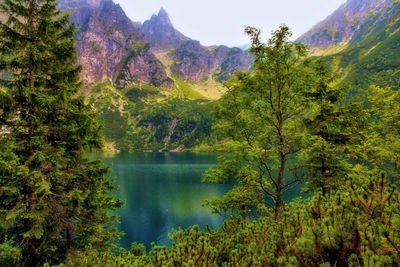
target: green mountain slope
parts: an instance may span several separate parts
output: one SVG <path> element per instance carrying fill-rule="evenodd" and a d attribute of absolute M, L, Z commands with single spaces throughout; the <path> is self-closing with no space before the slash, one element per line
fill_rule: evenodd
<path fill-rule="evenodd" d="M 88 100 L 97 111 L 104 125 L 103 132 L 106 142 L 106 148 L 108 152 L 129 151 L 176 151 L 191 150 L 198 146 L 208 144 L 211 139 L 212 111 L 214 102 L 203 96 L 193 89 L 191 84 L 176 78 L 175 85 L 171 90 L 162 90 L 148 85 L 125 88 L 117 88 L 109 81 L 98 84 L 87 91 Z"/>
<path fill-rule="evenodd" d="M 341 76 L 341 85 L 347 85 L 350 87 L 349 96 L 352 99 L 359 97 L 366 92 L 371 84 L 382 86 L 398 87 L 400 83 L 400 4 L 398 0 L 393 1 L 363 0 L 350 0 L 332 15 L 322 22 L 311 31 L 302 36 L 299 40 L 308 44 L 315 55 L 322 55 L 331 63 Z M 341 29 L 336 35 L 336 39 L 322 34 L 330 30 L 334 31 Z M 348 28 L 348 23 L 354 22 L 355 17 L 358 21 L 353 25 L 353 29 Z M 363 17 L 356 17 L 361 14 Z M 314 38 L 319 35 L 319 39 Z M 349 14 L 353 14 L 352 18 Z M 320 46 L 324 43 L 324 47 Z"/>
<path fill-rule="evenodd" d="M 328 57 L 332 61 L 340 62 L 337 64 L 339 70 L 348 70 L 343 72 L 343 82 L 351 83 L 358 90 L 369 87 L 370 84 L 377 84 L 381 86 L 389 86 L 394 87 L 399 85 L 400 77 L 400 6 L 400 2 L 394 2 L 383 11 L 384 15 L 378 13 L 368 19 L 361 29 L 359 34 L 355 35 L 348 48 L 344 51 Z"/>

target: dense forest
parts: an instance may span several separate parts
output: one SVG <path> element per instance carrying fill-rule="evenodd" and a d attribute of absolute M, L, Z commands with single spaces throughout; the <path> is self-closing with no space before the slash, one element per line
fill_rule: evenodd
<path fill-rule="evenodd" d="M 68 15 L 59 11 L 55 0 L 3 0 L 0 8 L 7 18 L 0 26 L 0 67 L 1 73 L 0 108 L 0 266 L 396 266 L 400 265 L 400 197 L 398 184 L 400 147 L 400 95 L 398 86 L 371 81 L 366 84 L 356 84 L 357 90 L 364 86 L 362 96 L 349 100 L 350 85 L 339 82 L 337 73 L 332 70 L 331 58 L 311 57 L 305 44 L 290 40 L 291 30 L 284 24 L 274 31 L 266 43 L 261 41 L 261 31 L 251 27 L 244 29 L 252 41 L 250 51 L 255 63 L 250 71 L 236 73 L 226 83 L 226 93 L 216 103 L 201 99 L 189 100 L 183 96 L 193 91 L 187 90 L 150 105 L 145 100 L 160 94 L 150 86 L 124 87 L 124 98 L 117 98 L 112 84 L 104 83 L 92 88 L 101 98 L 82 97 L 74 38 L 75 28 L 70 24 Z M 103 148 L 103 134 L 116 137 L 127 150 L 169 150 L 179 147 L 207 147 L 217 141 L 218 149 L 225 152 L 220 156 L 218 166 L 207 171 L 203 177 L 204 182 L 219 183 L 234 181 L 234 187 L 221 198 L 205 201 L 211 211 L 227 218 L 220 229 L 200 229 L 196 226 L 171 233 L 174 244 L 170 247 L 152 245 L 150 252 L 141 244 L 133 243 L 129 251 L 115 245 L 121 233 L 117 232 L 117 219 L 112 212 L 122 206 L 122 201 L 113 197 L 114 181 L 107 176 L 108 169 L 100 162 L 87 159 L 87 152 Z M 109 104 L 130 101 L 132 119 L 121 121 Z M 303 185 L 305 197 L 284 202 L 285 195 L 298 185 Z M 103 110 L 101 116 L 111 128 L 102 128 L 95 111 Z"/>

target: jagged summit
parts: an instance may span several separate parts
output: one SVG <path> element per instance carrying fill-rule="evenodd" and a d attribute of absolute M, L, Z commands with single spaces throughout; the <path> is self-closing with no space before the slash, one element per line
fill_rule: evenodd
<path fill-rule="evenodd" d="M 164 8 L 162 6 L 157 15 L 155 14 L 154 13 L 149 21 L 149 22 L 153 24 L 153 26 L 156 24 L 158 24 L 158 26 L 162 25 L 165 29 L 168 28 L 174 28 L 168 14 Z M 147 21 L 143 22 L 146 23 Z"/>
<path fill-rule="evenodd" d="M 169 20 L 169 18 L 168 13 L 166 11 L 163 7 L 161 7 L 158 14 L 159 17 L 168 17 Z"/>
<path fill-rule="evenodd" d="M 251 56 L 237 48 L 229 48 L 224 46 L 206 47 L 201 45 L 199 41 L 192 40 L 175 29 L 166 10 L 162 6 L 158 12 L 142 24 L 133 22 L 126 14 L 120 5 L 116 4 L 113 0 L 59 0 L 59 8 L 71 10 L 72 20 L 77 27 L 76 44 L 79 57 L 79 62 L 82 66 L 82 79 L 88 84 L 94 84 L 110 79 L 119 87 L 128 87 L 134 84 L 150 84 L 156 87 L 171 88 L 173 84 L 173 76 L 194 82 L 209 80 L 225 81 L 235 70 L 247 70 L 252 63 Z M 169 73 L 174 75 L 169 77 Z"/>
<path fill-rule="evenodd" d="M 172 24 L 168 14 L 164 8 L 161 8 L 158 14 L 152 16 L 150 20 L 145 21 L 142 26 L 142 29 L 146 37 L 146 39 L 150 44 L 153 50 L 166 50 L 178 48 L 180 46 L 186 41 L 191 39 L 185 36 L 174 28 Z"/>
<path fill-rule="evenodd" d="M 166 72 L 163 68 L 162 64 L 148 48 L 148 46 L 142 46 L 145 42 L 145 37 L 139 25 L 134 23 L 126 14 L 120 5 L 111 0 L 60 0 L 59 7 L 64 9 L 68 9 L 72 11 L 72 20 L 78 28 L 76 36 L 76 44 L 78 55 L 78 62 L 82 67 L 81 77 L 84 82 L 92 85 L 107 80 L 111 80 L 117 85 L 122 87 L 129 86 L 134 83 L 150 84 L 154 86 L 168 88 L 172 86 L 173 82 L 167 76 Z"/>

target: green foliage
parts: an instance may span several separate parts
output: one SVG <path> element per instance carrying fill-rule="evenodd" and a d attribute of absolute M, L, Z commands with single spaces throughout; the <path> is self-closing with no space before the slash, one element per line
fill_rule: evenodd
<path fill-rule="evenodd" d="M 184 81 L 176 76 L 175 75 L 171 76 L 173 77 L 175 83 L 174 88 L 172 95 L 177 98 L 184 99 L 190 99 L 194 100 L 201 99 L 205 100 L 206 99 L 203 95 L 192 89 L 189 83 Z"/>
<path fill-rule="evenodd" d="M 214 210 L 222 209 L 226 210 L 230 205 L 226 202 L 233 201 L 235 206 L 244 208 L 241 216 L 246 216 L 249 210 L 256 208 L 261 215 L 265 206 L 272 203 L 275 208 L 275 218 L 279 220 L 283 203 L 283 195 L 295 185 L 301 182 L 301 178 L 294 178 L 293 172 L 288 173 L 289 165 L 293 165 L 298 152 L 304 149 L 304 140 L 305 136 L 303 122 L 308 113 L 305 92 L 312 90 L 314 73 L 310 67 L 310 61 L 306 56 L 306 49 L 304 45 L 289 41 L 290 33 L 289 29 L 284 25 L 274 32 L 266 45 L 260 42 L 260 31 L 248 27 L 246 31 L 252 39 L 252 47 L 249 52 L 254 55 L 254 68 L 252 73 L 238 73 L 227 83 L 228 91 L 223 97 L 217 107 L 217 122 L 214 127 L 215 131 L 226 139 L 225 150 L 235 155 L 240 155 L 240 160 L 235 160 L 238 166 L 234 175 L 237 182 L 237 187 L 222 199 L 220 203 L 216 200 L 209 202 Z M 210 182 L 220 181 L 212 173 L 204 178 Z M 225 164 L 221 164 L 216 170 L 224 176 Z"/>
<path fill-rule="evenodd" d="M 116 254 L 100 253 L 91 250 L 72 256 L 67 266 L 83 265 L 89 262 L 95 266 L 114 266 L 118 265 L 141 266 L 305 266 L 396 266 L 400 264 L 399 250 L 400 236 L 400 195 L 398 189 L 375 173 L 368 173 L 365 168 L 357 167 L 353 175 L 345 182 L 342 190 L 328 197 L 318 193 L 308 200 L 297 199 L 284 207 L 281 221 L 276 221 L 267 216 L 263 217 L 258 220 L 227 220 L 219 230 L 200 230 L 197 225 L 185 230 L 179 229 L 170 236 L 175 241 L 170 248 L 153 245 L 152 249 L 147 256 L 134 244 L 130 252 L 123 250 Z M 269 210 L 272 215 L 275 211 Z"/>
<path fill-rule="evenodd" d="M 59 267 L 63 267 L 88 266 L 98 267 L 111 266 L 152 266 L 150 258 L 145 255 L 138 255 L 135 247 L 132 251 L 126 251 L 125 249 L 121 249 L 116 253 L 113 251 L 105 252 L 101 252 L 90 247 L 83 252 L 78 252 L 71 255 L 64 264 L 59 265 Z"/>
<path fill-rule="evenodd" d="M 129 147 L 127 149 L 133 151 L 138 150 L 151 150 L 155 151 L 162 150 L 169 150 L 179 148 L 189 148 L 197 145 L 211 135 L 211 106 L 208 101 L 198 100 L 181 100 L 176 98 L 167 100 L 148 106 L 139 113 L 141 117 L 137 125 L 136 131 L 127 134 L 125 142 Z"/>
<path fill-rule="evenodd" d="M 76 66 L 76 54 L 73 37 L 75 28 L 70 24 L 68 17 L 56 10 L 57 2 L 53 0 L 6 0 L 1 3 L 0 8 L 7 16 L 7 20 L 0 25 L 0 69 L 9 73 L 11 77 L 0 80 L 4 87 L 1 92 L 0 103 L 0 242 L 8 251 L 13 251 L 8 238 L 15 242 L 15 261 L 21 255 L 19 264 L 26 266 L 35 266 L 48 262 L 52 264 L 62 262 L 68 253 L 80 250 L 90 245 L 98 249 L 104 249 L 112 245 L 109 242 L 119 237 L 115 227 L 116 218 L 108 213 L 121 206 L 121 202 L 108 195 L 114 189 L 113 181 L 106 177 L 108 169 L 99 162 L 88 160 L 84 155 L 88 150 L 102 148 L 101 126 L 90 106 L 85 104 L 85 98 L 76 96 L 80 88 L 79 75 L 80 67 Z"/>
<path fill-rule="evenodd" d="M 338 105 L 345 94 L 344 88 L 331 86 L 337 77 L 322 60 L 318 60 L 314 66 L 317 77 L 313 91 L 306 93 L 311 103 L 310 111 L 311 110 L 310 118 L 306 119 L 305 123 L 309 133 L 308 148 L 303 151 L 303 158 L 308 175 L 308 185 L 310 190 L 321 190 L 324 195 L 333 189 L 336 190 L 343 182 L 346 177 L 350 167 L 343 152 L 350 149 L 352 145 L 358 145 L 362 137 L 363 123 L 363 117 L 359 106 L 355 105 Z"/>
<path fill-rule="evenodd" d="M 154 151 L 179 149 L 177 150 L 191 149 L 199 144 L 207 146 L 207 151 L 211 150 L 211 126 L 213 103 L 209 101 L 191 89 L 187 83 L 180 81 L 179 85 L 183 94 L 182 98 L 172 97 L 166 98 L 163 91 L 150 85 L 143 85 L 122 89 L 115 88 L 110 80 L 92 87 L 89 93 L 89 102 L 100 113 L 99 117 L 104 124 L 103 133 L 107 142 L 114 143 L 115 148 L 121 151 Z M 170 135 L 169 128 L 174 125 Z M 171 94 L 176 95 L 178 89 Z"/>
<path fill-rule="evenodd" d="M 120 141 L 116 144 L 120 147 L 122 145 L 120 142 L 124 137 L 126 132 L 129 128 L 129 125 L 128 125 L 126 120 L 118 110 L 115 110 L 103 109 L 100 114 L 99 119 L 104 122 L 104 124 L 103 133 L 106 139 L 111 141 L 114 140 Z"/>
<path fill-rule="evenodd" d="M 3 241 L 0 245 L 0 266 L 9 267 L 18 266 L 21 261 L 21 249 L 16 246 L 16 243 L 6 238 L 7 239 L 3 239 Z"/>
<path fill-rule="evenodd" d="M 99 118 L 104 125 L 102 132 L 104 137 L 107 142 L 115 142 L 116 149 L 120 149 L 124 147 L 123 139 L 126 133 L 130 128 L 132 123 L 131 118 L 137 107 L 141 103 L 129 103 L 129 99 L 120 91 L 115 88 L 110 81 L 98 84 L 90 89 L 89 102 L 96 110 L 99 114 Z"/>
<path fill-rule="evenodd" d="M 399 120 L 400 114 L 400 91 L 389 88 L 382 88 L 375 86 L 370 86 L 370 94 L 365 104 L 367 106 L 368 118 L 370 122 L 365 143 L 360 149 L 359 154 L 362 160 L 367 160 L 374 168 L 385 172 L 386 175 L 392 179 L 397 179 L 399 174 L 400 158 L 400 124 Z"/>

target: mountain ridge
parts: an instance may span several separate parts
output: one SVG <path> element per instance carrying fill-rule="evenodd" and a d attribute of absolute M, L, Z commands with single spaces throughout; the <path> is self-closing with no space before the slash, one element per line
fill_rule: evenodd
<path fill-rule="evenodd" d="M 368 21 L 372 17 L 380 16 L 384 17 L 388 16 L 387 11 L 388 6 L 395 4 L 399 0 L 349 0 L 343 4 L 335 11 L 324 20 L 318 23 L 307 32 L 297 39 L 313 49 L 313 54 L 326 54 L 338 52 L 347 48 L 356 41 L 360 41 L 365 34 L 365 30 L 364 26 Z M 369 29 L 371 32 L 373 29 Z"/>
<path fill-rule="evenodd" d="M 78 62 L 82 67 L 81 77 L 86 84 L 92 85 L 110 79 L 114 81 L 118 86 L 126 86 L 136 83 L 143 83 L 166 88 L 171 88 L 173 84 L 172 80 L 168 78 L 166 72 L 163 68 L 162 64 L 146 46 L 141 44 L 145 42 L 145 38 L 143 33 L 126 15 L 121 6 L 116 4 L 111 0 L 88 0 L 80 0 L 73 2 L 66 0 L 62 0 L 59 5 L 63 8 L 68 8 L 73 7 L 72 12 L 72 21 L 77 25 L 78 29 L 76 36 L 76 44 L 78 55 Z"/>
<path fill-rule="evenodd" d="M 224 81 L 237 70 L 246 70 L 252 65 L 252 57 L 245 52 L 234 48 L 228 48 L 224 46 L 206 47 L 184 35 L 175 29 L 165 9 L 161 7 L 160 11 L 142 24 L 137 23 L 127 16 L 121 6 L 110 0 L 61 0 L 59 4 L 60 8 L 70 10 L 72 14 L 72 20 L 77 26 L 76 43 L 78 54 L 78 62 L 83 66 L 82 78 L 85 83 L 91 85 L 110 79 L 118 86 L 123 88 L 135 85 L 148 84 L 152 86 L 167 89 L 173 88 L 175 83 L 175 77 L 191 83 L 199 83 L 208 79 L 220 83 Z M 161 53 L 164 58 L 158 58 Z M 201 90 L 202 94 L 208 90 Z M 168 65 L 162 63 L 172 62 Z M 222 86 L 217 86 L 219 91 Z M 187 57 L 188 53 L 193 57 Z M 216 85 L 212 82 L 208 84 Z"/>
<path fill-rule="evenodd" d="M 252 57 L 245 52 L 236 48 L 229 48 L 226 46 L 216 46 L 208 47 L 201 45 L 200 41 L 193 40 L 185 36 L 174 28 L 167 13 L 162 7 L 157 15 L 153 14 L 151 18 L 143 23 L 142 27 L 146 41 L 150 43 L 152 50 L 156 52 L 162 52 L 169 51 L 168 55 L 173 63 L 169 67 L 169 71 L 182 79 L 197 83 L 206 79 L 215 79 L 219 82 L 223 82 L 237 70 L 242 71 L 246 70 L 252 65 Z"/>
<path fill-rule="evenodd" d="M 354 99 L 361 98 L 368 93 L 368 88 L 372 83 L 379 86 L 397 88 L 400 84 L 400 0 L 349 0 L 332 14 L 298 39 L 309 46 L 314 56 L 321 56 L 333 66 L 334 70 L 338 72 L 341 79 L 339 84 L 350 88 L 348 99 Z M 329 31 L 333 33 L 336 29 L 340 33 L 335 36 L 327 34 Z"/>

